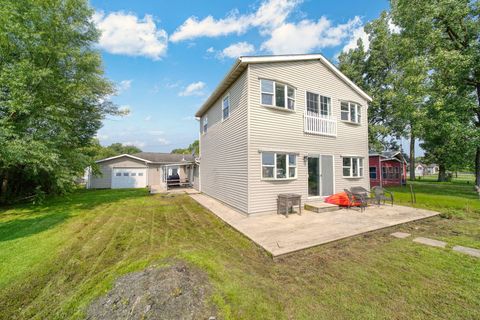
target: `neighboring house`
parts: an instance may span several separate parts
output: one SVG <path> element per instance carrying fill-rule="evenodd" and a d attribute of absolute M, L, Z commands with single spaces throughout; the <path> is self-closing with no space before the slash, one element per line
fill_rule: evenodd
<path fill-rule="evenodd" d="M 90 169 L 88 171 L 87 188 L 110 188 L 114 189 L 121 188 L 143 188 L 149 186 L 154 186 L 159 190 L 167 190 L 167 180 L 171 177 L 179 177 L 175 180 L 179 180 L 184 184 L 190 184 L 198 189 L 198 168 L 192 155 L 160 153 L 142 152 L 133 155 L 125 154 L 96 161 L 100 169 L 101 174 L 97 175 L 93 175 Z"/>
<path fill-rule="evenodd" d="M 371 187 L 378 186 L 400 186 L 406 183 L 407 164 L 401 152 L 397 151 L 386 151 L 379 153 L 371 151 L 369 155 L 369 167 L 370 185 Z"/>
<path fill-rule="evenodd" d="M 367 106 L 371 98 L 344 75 L 321 54 L 299 55 L 240 57 L 210 96 L 196 113 L 196 117 L 200 118 L 200 191 L 241 211 L 250 214 L 276 210 L 277 196 L 282 193 L 295 193 L 301 195 L 303 201 L 318 199 L 354 186 L 369 188 L 368 165 L 368 137 Z"/>
<path fill-rule="evenodd" d="M 426 166 L 426 174 L 429 175 L 433 175 L 438 174 L 439 170 L 439 166 L 436 164 L 430 164 Z"/>
<path fill-rule="evenodd" d="M 426 173 L 426 169 L 425 165 L 424 165 L 420 163 L 415 166 L 415 176 L 424 176 Z"/>

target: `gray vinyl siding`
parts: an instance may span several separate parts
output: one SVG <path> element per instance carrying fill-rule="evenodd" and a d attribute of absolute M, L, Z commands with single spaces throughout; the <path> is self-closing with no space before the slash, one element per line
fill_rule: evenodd
<path fill-rule="evenodd" d="M 258 64 L 249 64 L 249 138 L 249 174 L 248 178 L 249 208 L 248 212 L 253 213 L 276 210 L 276 198 L 279 193 L 297 193 L 302 195 L 302 201 L 308 200 L 308 179 L 307 164 L 303 157 L 309 154 L 326 155 L 334 155 L 335 193 L 352 186 L 362 186 L 369 189 L 368 166 L 368 142 L 367 101 L 318 61 L 303 61 L 301 62 L 285 62 Z M 306 90 L 331 98 L 332 113 L 338 122 L 337 137 L 313 135 L 304 133 L 303 117 L 306 106 Z M 279 151 L 297 153 L 297 179 L 285 181 L 269 181 L 261 179 L 261 157 L 260 150 Z M 260 105 L 260 78 L 282 81 L 296 87 L 295 112 L 289 112 L 266 107 Z M 363 157 L 364 165 L 364 171 L 363 178 L 349 179 L 342 177 L 342 157 L 346 155 L 352 155 Z M 340 100 L 348 100 L 362 104 L 362 114 L 361 125 L 347 123 L 340 121 Z"/>
<path fill-rule="evenodd" d="M 204 193 L 244 212 L 248 212 L 248 185 L 247 128 L 247 72 L 244 72 L 232 85 L 212 106 L 206 113 L 208 117 L 208 131 L 200 136 L 200 190 Z M 230 117 L 222 122 L 222 98 L 229 93 L 230 95 Z M 204 115 L 199 123 L 203 126 Z"/>
<path fill-rule="evenodd" d="M 161 178 L 163 174 L 163 169 L 161 164 L 149 164 L 148 169 L 148 179 L 147 184 L 151 186 L 157 186 L 161 185 Z"/>
<path fill-rule="evenodd" d="M 98 164 L 100 169 L 101 173 L 100 175 L 92 176 L 90 178 L 90 188 L 95 189 L 100 189 L 111 188 L 112 172 L 113 168 L 145 168 L 147 167 L 144 162 L 126 157 L 122 157 L 102 162 Z"/>

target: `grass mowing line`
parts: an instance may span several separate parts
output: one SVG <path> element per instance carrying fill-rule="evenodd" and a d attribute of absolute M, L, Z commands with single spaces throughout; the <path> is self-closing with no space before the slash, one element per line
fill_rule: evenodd
<path fill-rule="evenodd" d="M 119 230 L 123 225 L 125 221 L 125 215 L 121 221 L 121 223 L 116 227 L 114 232 L 106 246 L 101 250 L 100 254 L 96 256 L 95 261 L 92 265 L 89 272 L 83 277 L 83 281 L 77 284 L 77 287 L 81 287 L 91 280 L 93 273 L 98 266 L 100 262 L 103 258 L 107 250 L 111 245 L 114 241 Z M 43 319 L 46 317 L 42 317 L 43 314 L 56 313 L 62 310 L 62 304 L 57 304 L 53 310 L 48 309 L 44 309 L 40 312 L 34 316 L 38 319 Z M 113 218 L 114 221 L 115 216 L 111 214 L 105 224 L 104 222 L 101 227 L 97 229 L 98 231 L 96 234 L 100 233 L 105 227 L 109 225 Z M 67 300 L 71 297 L 76 295 L 74 291 L 72 295 L 70 292 L 65 292 L 65 297 L 62 299 Z M 65 269 L 70 265 L 65 264 Z M 87 245 L 90 241 L 84 244 Z"/>
<path fill-rule="evenodd" d="M 108 251 L 113 245 L 117 239 L 117 236 L 124 225 L 127 219 L 127 215 L 123 215 L 120 220 L 121 222 L 116 226 L 114 231 L 110 238 L 109 242 L 104 246 L 100 253 L 95 260 L 87 274 L 83 277 L 83 281 L 77 284 L 77 287 L 82 287 L 88 283 L 92 281 L 93 274 Z M 67 295 L 67 297 L 63 300 L 67 301 L 78 294 L 74 291 Z M 53 311 L 55 313 L 62 311 L 64 305 L 58 304 Z M 114 215 L 110 216 L 114 218 Z"/>
<path fill-rule="evenodd" d="M 37 305 L 39 300 L 50 294 L 49 292 L 53 284 L 53 282 L 58 281 L 56 274 L 64 274 L 70 265 L 68 262 L 72 260 L 79 251 L 77 250 L 67 250 L 67 245 L 59 252 L 58 256 L 60 257 L 64 254 L 71 253 L 68 258 L 68 260 L 60 259 L 58 260 L 65 261 L 61 266 L 62 266 L 55 274 L 51 271 L 54 271 L 57 264 L 54 263 L 49 273 L 49 278 L 48 282 L 44 285 L 40 292 L 25 307 L 23 307 L 21 313 L 25 314 Z M 82 224 L 80 230 L 82 231 L 86 228 L 90 229 L 88 235 L 89 237 L 96 231 L 107 223 L 112 219 L 112 216 L 105 216 L 106 219 L 100 219 L 103 223 L 98 227 L 98 223 Z M 84 247 L 88 242 L 83 242 L 77 241 L 70 244 L 74 247 L 76 247 L 79 249 Z"/>

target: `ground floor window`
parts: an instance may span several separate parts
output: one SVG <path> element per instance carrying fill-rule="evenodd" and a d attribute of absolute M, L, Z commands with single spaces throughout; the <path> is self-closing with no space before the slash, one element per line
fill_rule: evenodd
<path fill-rule="evenodd" d="M 283 153 L 267 152 L 262 152 L 262 179 L 291 179 L 296 178 L 296 155 L 294 154 Z"/>
<path fill-rule="evenodd" d="M 370 167 L 369 170 L 370 179 L 377 179 L 377 167 Z"/>
<path fill-rule="evenodd" d="M 382 170 L 382 178 L 385 179 L 392 179 L 390 180 L 396 179 L 396 180 L 400 179 L 400 168 L 398 167 L 383 167 Z"/>
<path fill-rule="evenodd" d="M 363 177 L 363 158 L 357 157 L 343 157 L 343 177 Z"/>

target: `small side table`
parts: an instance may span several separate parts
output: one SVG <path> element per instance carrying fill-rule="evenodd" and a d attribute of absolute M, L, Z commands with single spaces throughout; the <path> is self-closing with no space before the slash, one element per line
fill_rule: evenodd
<path fill-rule="evenodd" d="M 290 213 L 290 209 L 293 213 L 293 207 L 297 205 L 299 206 L 299 215 L 301 215 L 301 195 L 297 194 L 290 193 L 286 194 L 279 194 L 277 200 L 277 214 L 284 212 L 287 218 L 288 218 L 288 214 Z"/>

